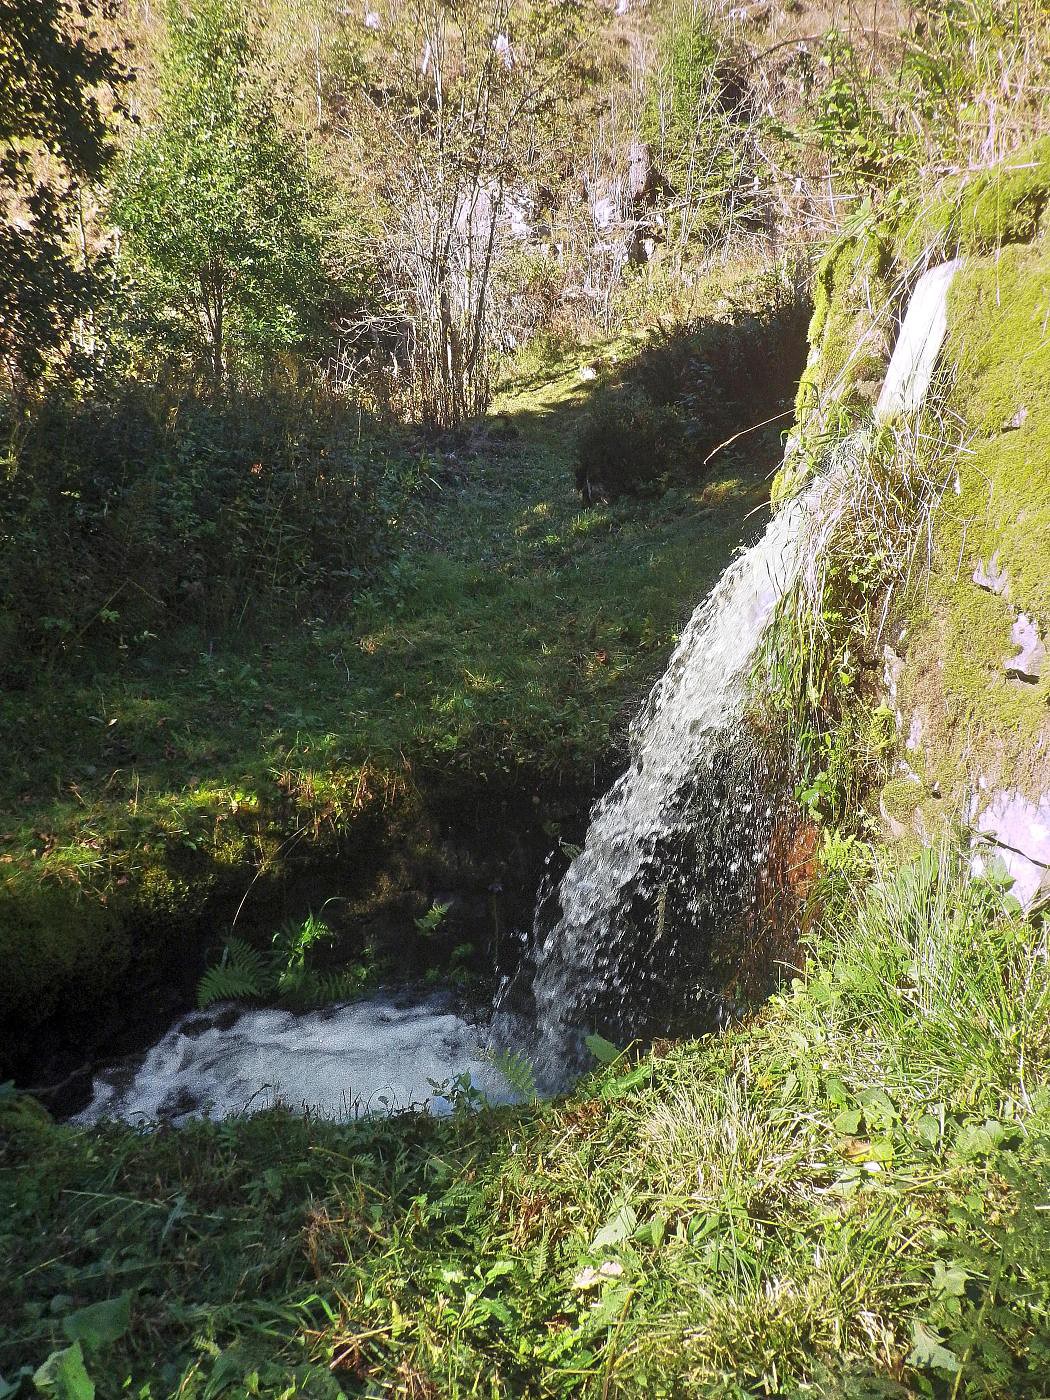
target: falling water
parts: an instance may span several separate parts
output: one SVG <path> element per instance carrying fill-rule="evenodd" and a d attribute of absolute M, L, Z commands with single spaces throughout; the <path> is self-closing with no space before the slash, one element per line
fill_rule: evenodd
<path fill-rule="evenodd" d="M 531 951 L 513 985 L 527 989 L 516 1011 L 513 997 L 500 999 L 495 1038 L 532 1058 L 540 1087 L 562 1087 L 578 1064 L 580 1036 L 590 1027 L 625 1036 L 717 1024 L 731 1006 L 716 949 L 738 949 L 756 927 L 763 875 L 790 792 L 766 740 L 747 721 L 748 682 L 774 611 L 827 532 L 829 512 L 848 492 L 849 451 L 838 454 L 808 490 L 776 513 L 757 542 L 739 554 L 688 623 L 668 666 L 631 728 L 629 768 L 593 811 L 585 842 L 556 891 L 539 900 Z M 180 1019 L 145 1056 L 96 1078 L 93 1100 L 78 1119 L 182 1120 L 203 1113 L 224 1116 L 277 1102 L 341 1116 L 417 1106 L 443 1111 L 461 1075 L 495 1101 L 510 1098 L 510 1088 L 483 1047 L 485 1031 L 433 998 L 409 1002 L 383 995 L 313 1013 L 226 1008 Z M 933 268 L 919 280 L 898 337 L 875 418 L 882 421 L 922 407 L 946 330 L 946 296 L 958 263 Z"/>
<path fill-rule="evenodd" d="M 533 1052 L 540 1080 L 550 1088 L 563 1083 L 576 1058 L 581 1034 L 590 1026 L 621 1035 L 672 1030 L 679 1015 L 690 1013 L 695 1027 L 720 1020 L 728 1006 L 717 987 L 724 973 L 710 957 L 714 941 L 740 945 L 756 931 L 760 880 L 787 796 L 783 774 L 746 717 L 748 685 L 767 626 L 822 533 L 823 517 L 847 487 L 851 463 L 868 439 L 858 432 L 830 462 L 808 491 L 776 513 L 757 542 L 737 556 L 709 597 L 696 609 L 663 675 L 631 728 L 629 768 L 594 808 L 583 848 L 562 877 L 554 918 L 542 903 L 538 911 L 532 988 L 538 1036 Z M 922 407 L 947 328 L 946 300 L 958 261 L 935 267 L 919 279 L 901 327 L 876 412 L 879 422 Z"/>

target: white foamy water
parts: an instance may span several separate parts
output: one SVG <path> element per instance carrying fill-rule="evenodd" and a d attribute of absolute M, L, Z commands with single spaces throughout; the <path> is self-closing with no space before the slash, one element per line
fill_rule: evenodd
<path fill-rule="evenodd" d="M 127 1122 L 183 1122 L 193 1117 L 224 1118 L 281 1104 L 295 1112 L 306 1111 L 341 1119 L 421 1107 L 440 1115 L 453 1106 L 435 1087 L 464 1074 L 492 1102 L 506 1102 L 512 1097 L 507 1083 L 484 1054 L 481 1031 L 434 999 L 406 1006 L 382 995 L 354 1003 L 305 1013 L 273 1009 L 213 1008 L 181 1018 L 141 1060 L 116 1067 L 96 1078 L 91 1104 L 73 1120 L 86 1125 L 114 1117 Z"/>
<path fill-rule="evenodd" d="M 948 329 L 947 298 L 953 280 L 962 263 L 960 258 L 931 268 L 919 281 L 909 301 L 875 411 L 876 420 L 885 421 L 899 413 L 911 413 L 921 408 L 925 400 Z"/>

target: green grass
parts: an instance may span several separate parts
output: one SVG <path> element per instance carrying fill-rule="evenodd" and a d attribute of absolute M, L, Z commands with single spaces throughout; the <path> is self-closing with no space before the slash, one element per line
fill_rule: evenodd
<path fill-rule="evenodd" d="M 824 913 L 805 970 L 757 1018 L 727 1034 L 621 1061 L 591 1076 L 564 1102 L 430 1120 L 416 1115 L 345 1126 L 277 1114 L 150 1135 L 115 1127 L 88 1133 L 51 1126 L 28 1100 L 8 1099 L 4 1105 L 0 1310 L 9 1322 L 0 1349 L 0 1374 L 35 1366 L 84 1331 L 83 1308 L 129 1294 L 130 1327 L 85 1356 L 100 1395 L 704 1396 L 1042 1396 L 1049 1361 L 1050 1031 L 1046 931 L 1021 921 L 995 887 L 968 884 L 952 855 L 932 853 L 905 870 L 879 869 L 854 845 L 845 871 L 825 868 Z"/>
<path fill-rule="evenodd" d="M 474 803 L 509 794 L 547 821 L 552 843 L 566 811 L 577 817 L 622 752 L 627 718 L 666 660 L 680 627 L 742 538 L 761 527 L 748 517 L 765 502 L 769 487 L 755 458 L 721 458 L 704 486 L 650 500 L 584 508 L 572 485 L 572 449 L 578 414 L 588 392 L 577 356 L 509 387 L 495 418 L 469 441 L 421 456 L 422 485 L 405 548 L 381 582 L 349 603 L 345 616 L 252 635 L 208 636 L 195 632 L 153 642 L 116 666 L 43 676 L 29 690 L 0 697 L 0 742 L 9 758 L 0 777 L 0 954 L 20 974 L 6 978 L 0 1009 L 23 1024 L 113 985 L 127 969 L 133 943 L 144 972 L 151 944 L 175 942 L 221 897 L 231 911 L 247 891 L 269 898 L 256 872 L 278 879 L 293 855 L 339 851 L 361 886 L 389 849 L 428 845 L 422 814 L 434 793 L 469 792 Z M 99 956 L 98 923 L 104 925 L 104 956 Z"/>

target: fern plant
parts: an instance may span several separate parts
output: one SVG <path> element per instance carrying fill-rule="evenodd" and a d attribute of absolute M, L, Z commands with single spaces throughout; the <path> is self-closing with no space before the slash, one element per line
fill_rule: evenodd
<path fill-rule="evenodd" d="M 274 984 L 273 968 L 266 958 L 242 939 L 231 936 L 227 941 L 219 962 L 206 971 L 198 984 L 197 997 L 198 1006 L 202 1009 L 218 1001 L 233 1000 L 258 1000 L 272 992 Z"/>
<path fill-rule="evenodd" d="M 220 1001 L 256 1001 L 269 999 L 296 1010 L 305 1010 L 335 1002 L 348 1001 L 361 994 L 375 972 L 371 960 L 366 960 L 343 969 L 325 970 L 310 967 L 309 960 L 310 951 L 333 940 L 332 929 L 311 913 L 305 920 L 287 922 L 273 935 L 271 952 L 263 954 L 242 939 L 232 936 L 228 939 L 218 963 L 208 969 L 198 983 L 197 1002 L 201 1009 Z"/>
<path fill-rule="evenodd" d="M 537 1104 L 540 1099 L 533 1063 L 522 1053 L 507 1049 L 497 1052 L 492 1052 L 488 1057 L 490 1062 L 506 1081 L 520 1103 Z"/>

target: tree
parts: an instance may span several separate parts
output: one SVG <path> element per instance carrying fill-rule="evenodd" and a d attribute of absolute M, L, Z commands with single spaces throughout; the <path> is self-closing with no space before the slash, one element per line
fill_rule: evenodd
<path fill-rule="evenodd" d="M 113 54 L 98 45 L 83 19 L 91 13 L 86 3 L 75 6 L 68 0 L 0 0 L 0 360 L 11 377 L 25 377 L 38 371 L 48 352 L 60 343 L 76 311 L 84 305 L 93 287 L 92 265 L 86 247 L 74 248 L 72 234 L 78 209 L 76 194 L 79 182 L 98 180 L 109 156 L 108 125 L 102 92 L 115 93 L 125 76 Z"/>
<path fill-rule="evenodd" d="M 303 342 L 319 302 L 324 251 L 319 219 L 317 187 L 303 148 L 280 127 L 273 93 L 261 71 L 245 8 L 238 0 L 196 0 L 191 10 L 175 2 L 169 13 L 167 45 L 161 61 L 159 113 L 132 148 L 114 192 L 110 213 L 120 231 L 122 264 L 139 345 L 153 356 L 159 346 L 168 359 L 196 364 L 214 389 Z"/>
<path fill-rule="evenodd" d="M 385 303 L 406 330 L 403 355 L 408 373 L 408 411 L 431 425 L 452 428 L 486 409 L 496 355 L 507 346 L 514 263 L 525 248 L 542 243 L 539 193 L 543 172 L 557 164 L 564 104 L 583 21 L 573 0 L 517 8 L 511 0 L 416 0 L 398 13 L 398 24 L 375 42 L 381 56 L 341 115 L 342 135 L 361 144 L 385 212 L 381 240 Z"/>

